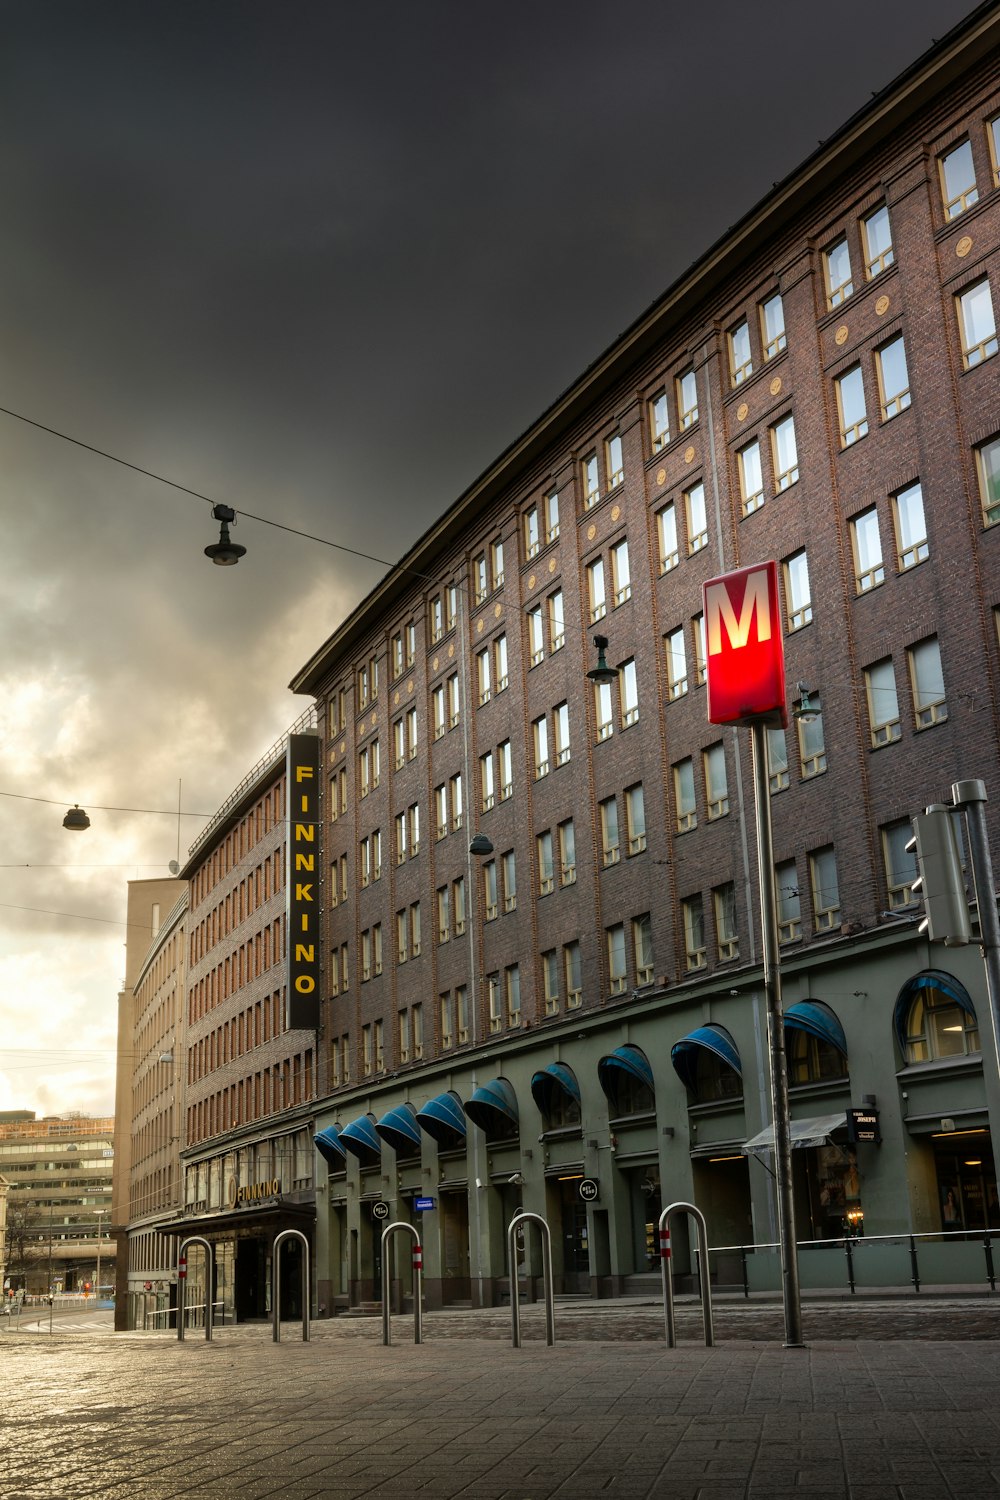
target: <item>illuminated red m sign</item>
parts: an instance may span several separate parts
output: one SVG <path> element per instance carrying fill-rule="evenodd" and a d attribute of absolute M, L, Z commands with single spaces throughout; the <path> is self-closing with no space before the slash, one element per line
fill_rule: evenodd
<path fill-rule="evenodd" d="M 787 727 L 785 679 L 777 563 L 768 561 L 706 581 L 703 588 L 708 690 L 708 720 L 716 724 L 749 724 L 758 720 Z"/>

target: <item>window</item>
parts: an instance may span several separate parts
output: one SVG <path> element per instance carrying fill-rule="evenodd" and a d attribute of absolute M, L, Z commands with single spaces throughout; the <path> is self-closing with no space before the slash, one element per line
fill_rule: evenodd
<path fill-rule="evenodd" d="M 537 505 L 532 505 L 524 514 L 522 519 L 524 539 L 525 556 L 526 560 L 531 560 L 539 552 L 541 544 L 539 514 Z"/>
<path fill-rule="evenodd" d="M 438 943 L 442 944 L 449 941 L 451 932 L 451 918 L 450 895 L 449 886 L 438 888 L 436 894 L 438 937 Z"/>
<path fill-rule="evenodd" d="M 688 553 L 692 555 L 707 545 L 708 537 L 707 520 L 704 485 L 700 482 L 684 495 L 686 506 L 688 534 Z"/>
<path fill-rule="evenodd" d="M 809 854 L 809 862 L 814 929 L 817 933 L 831 931 L 839 926 L 840 917 L 839 887 L 834 847 L 830 845 Z"/>
<path fill-rule="evenodd" d="M 445 590 L 445 631 L 451 631 L 455 626 L 457 620 L 458 606 L 458 589 L 453 583 Z"/>
<path fill-rule="evenodd" d="M 648 913 L 632 918 L 632 935 L 636 985 L 641 987 L 652 984 L 654 977 L 651 919 Z"/>
<path fill-rule="evenodd" d="M 536 846 L 539 887 L 539 894 L 543 896 L 551 893 L 554 888 L 554 876 L 553 843 L 551 832 L 547 830 L 536 836 Z"/>
<path fill-rule="evenodd" d="M 567 763 L 571 758 L 570 741 L 569 712 L 567 703 L 561 703 L 554 708 L 553 713 L 554 740 L 556 765 L 561 766 Z"/>
<path fill-rule="evenodd" d="M 415 661 L 416 649 L 416 623 L 412 621 L 406 625 L 404 634 L 405 654 L 405 663 L 407 668 L 412 667 Z"/>
<path fill-rule="evenodd" d="M 545 499 L 545 532 L 546 540 L 549 544 L 558 538 L 560 529 L 559 512 L 559 499 L 558 492 L 551 492 Z"/>
<path fill-rule="evenodd" d="M 801 916 L 796 864 L 794 859 L 779 863 L 775 868 L 775 876 L 779 943 L 786 944 L 798 940 L 801 936 Z"/>
<path fill-rule="evenodd" d="M 459 1044 L 467 1042 L 469 1038 L 469 1006 L 467 986 L 461 985 L 456 988 L 455 995 L 455 1005 Z"/>
<path fill-rule="evenodd" d="M 689 757 L 675 764 L 673 770 L 676 827 L 678 834 L 693 830 L 697 825 L 694 779 L 693 760 Z"/>
<path fill-rule="evenodd" d="M 685 430 L 696 422 L 698 418 L 698 407 L 695 375 L 693 369 L 688 369 L 679 376 L 676 381 L 679 422 L 681 430 Z"/>
<path fill-rule="evenodd" d="M 868 433 L 868 426 L 863 379 L 860 365 L 856 365 L 835 381 L 840 430 L 841 447 L 849 447 Z"/>
<path fill-rule="evenodd" d="M 876 351 L 876 368 L 879 387 L 882 421 L 888 421 L 909 407 L 911 403 L 907 365 L 903 337 L 900 335 Z"/>
<path fill-rule="evenodd" d="M 566 1009 L 578 1008 L 582 1001 L 582 960 L 580 943 L 575 940 L 563 946 L 564 969 L 566 984 Z"/>
<path fill-rule="evenodd" d="M 360 841 L 359 850 L 359 884 L 363 889 L 371 883 L 371 845 L 367 837 Z"/>
<path fill-rule="evenodd" d="M 613 995 L 624 993 L 627 983 L 625 937 L 624 924 L 616 924 L 606 930 L 609 993 Z"/>
<path fill-rule="evenodd" d="M 415 1003 L 411 1009 L 413 1053 L 414 1060 L 420 1060 L 423 1056 L 423 1030 L 422 1003 Z"/>
<path fill-rule="evenodd" d="M 370 930 L 364 930 L 361 934 L 361 983 L 367 983 L 371 977 L 372 958 L 371 935 Z"/>
<path fill-rule="evenodd" d="M 331 737 L 341 733 L 346 727 L 347 718 L 346 703 L 346 692 L 345 688 L 340 688 L 335 696 L 331 695 L 328 706 L 329 712 L 329 730 Z"/>
<path fill-rule="evenodd" d="M 617 800 L 614 796 L 599 802 L 599 809 L 602 843 L 602 859 L 605 867 L 618 863 L 620 859 L 620 842 Z"/>
<path fill-rule="evenodd" d="M 940 176 L 945 218 L 951 221 L 977 202 L 979 197 L 970 140 L 966 139 L 939 159 Z"/>
<path fill-rule="evenodd" d="M 823 773 L 827 768 L 827 762 L 822 714 L 818 709 L 812 709 L 796 720 L 799 748 L 801 775 L 803 779 L 809 779 Z"/>
<path fill-rule="evenodd" d="M 541 606 L 537 606 L 527 611 L 529 658 L 529 666 L 534 667 L 544 659 L 544 642 L 542 612 Z"/>
<path fill-rule="evenodd" d="M 495 691 L 499 693 L 506 690 L 509 682 L 508 669 L 507 642 L 505 633 L 501 633 L 493 643 L 494 671 Z"/>
<path fill-rule="evenodd" d="M 558 589 L 548 598 L 549 646 L 550 652 L 555 652 L 561 649 L 565 643 L 565 624 L 564 601 L 562 589 Z"/>
<path fill-rule="evenodd" d="M 495 860 L 490 860 L 482 866 L 484 902 L 484 916 L 486 921 L 494 920 L 498 914 L 497 871 Z"/>
<path fill-rule="evenodd" d="M 1000 439 L 995 438 L 977 448 L 976 454 L 984 527 L 1000 523 Z"/>
<path fill-rule="evenodd" d="M 760 311 L 762 339 L 765 360 L 770 360 L 786 348 L 786 338 L 783 305 L 780 294 L 776 294 L 761 305 Z"/>
<path fill-rule="evenodd" d="M 515 964 L 505 968 L 505 984 L 507 1015 L 507 1024 L 511 1027 L 518 1027 L 521 1023 L 521 1007 L 519 966 Z"/>
<path fill-rule="evenodd" d="M 742 511 L 743 516 L 748 516 L 760 508 L 764 502 L 764 493 L 759 441 L 755 440 L 737 452 L 737 459 Z"/>
<path fill-rule="evenodd" d="M 435 825 L 436 837 L 439 841 L 448 835 L 448 814 L 447 787 L 442 784 L 435 788 Z"/>
<path fill-rule="evenodd" d="M 369 795 L 371 789 L 370 772 L 370 754 L 369 747 L 365 746 L 358 754 L 359 768 L 359 793 L 362 800 Z"/>
<path fill-rule="evenodd" d="M 607 610 L 605 587 L 603 558 L 599 558 L 587 566 L 588 593 L 589 603 L 589 616 L 591 623 L 603 618 Z"/>
<path fill-rule="evenodd" d="M 491 543 L 490 552 L 490 561 L 492 584 L 493 589 L 497 590 L 503 586 L 505 577 L 503 544 L 502 540 L 498 539 Z"/>
<path fill-rule="evenodd" d="M 456 831 L 462 827 L 463 821 L 463 794 L 461 773 L 457 773 L 449 779 L 451 806 L 451 825 L 452 831 Z"/>
<path fill-rule="evenodd" d="M 775 792 L 782 792 L 786 790 L 790 779 L 788 773 L 788 746 L 783 729 L 768 729 L 767 734 L 767 782 L 773 796 Z"/>
<path fill-rule="evenodd" d="M 436 741 L 445 734 L 447 726 L 446 722 L 445 691 L 443 684 L 432 689 L 432 727 L 433 737 Z M 397 746 L 396 763 L 397 770 L 403 762 Z M 398 728 L 402 729 L 402 721 L 398 721 Z"/>
<path fill-rule="evenodd" d="M 429 601 L 429 636 L 432 644 L 442 640 L 444 633 L 444 620 L 442 599 L 440 595 L 436 595 Z"/>
<path fill-rule="evenodd" d="M 474 599 L 477 604 L 485 600 L 489 592 L 488 581 L 488 568 L 486 554 L 482 553 L 474 558 L 472 566 L 473 570 Z"/>
<path fill-rule="evenodd" d="M 381 857 L 381 835 L 379 830 L 375 830 L 371 836 L 371 857 L 372 863 L 371 870 L 372 882 L 378 881 L 381 877 L 382 870 Z"/>
<path fill-rule="evenodd" d="M 910 648 L 908 653 L 916 727 L 922 729 L 944 721 L 948 718 L 939 643 L 936 637 L 930 637 Z"/>
<path fill-rule="evenodd" d="M 495 804 L 494 760 L 492 752 L 486 752 L 480 759 L 481 803 L 481 808 L 483 812 L 490 810 Z"/>
<path fill-rule="evenodd" d="M 403 639 L 402 632 L 397 632 L 392 636 L 391 649 L 392 675 L 394 679 L 399 677 L 404 669 Z"/>
<path fill-rule="evenodd" d="M 748 323 L 745 319 L 730 331 L 728 338 L 731 375 L 731 383 L 734 388 L 740 385 L 752 372 L 752 363 Z"/>
<path fill-rule="evenodd" d="M 457 672 L 448 677 L 446 685 L 448 698 L 448 723 L 449 729 L 456 727 L 460 720 L 459 680 Z"/>
<path fill-rule="evenodd" d="M 407 854 L 407 830 L 405 813 L 398 813 L 394 819 L 395 862 L 398 866 L 405 861 Z"/>
<path fill-rule="evenodd" d="M 558 828 L 560 863 L 560 884 L 564 886 L 572 884 L 576 881 L 577 873 L 575 838 L 575 828 L 573 820 L 569 819 L 560 824 Z"/>
<path fill-rule="evenodd" d="M 373 974 L 378 977 L 383 971 L 382 924 L 378 923 L 372 927 L 372 952 Z"/>
<path fill-rule="evenodd" d="M 345 942 L 340 945 L 339 957 L 340 961 L 339 967 L 340 971 L 340 993 L 346 993 L 349 988 L 349 952 L 348 943 Z"/>
<path fill-rule="evenodd" d="M 632 856 L 645 850 L 647 843 L 643 785 L 639 783 L 625 790 L 625 800 L 628 855 Z"/>
<path fill-rule="evenodd" d="M 915 483 L 893 496 L 893 510 L 896 534 L 897 552 L 897 565 L 900 571 L 904 571 L 926 560 L 929 554 L 921 487 L 919 483 Z"/>
<path fill-rule="evenodd" d="M 901 734 L 896 686 L 892 658 L 885 658 L 866 669 L 865 678 L 872 746 L 876 748 L 899 739 Z"/>
<path fill-rule="evenodd" d="M 894 254 L 887 206 L 883 204 L 861 219 L 862 242 L 865 260 L 867 278 L 871 280 L 889 268 L 894 263 Z"/>
<path fill-rule="evenodd" d="M 491 673 L 490 654 L 487 647 L 476 653 L 477 685 L 478 701 L 481 706 L 490 701 L 492 691 L 491 686 Z"/>
<path fill-rule="evenodd" d="M 508 799 L 512 794 L 513 789 L 512 774 L 512 757 L 510 740 L 506 740 L 499 745 L 497 753 L 499 780 L 499 800 L 503 801 Z"/>
<path fill-rule="evenodd" d="M 739 957 L 739 950 L 736 914 L 735 886 L 733 882 L 728 882 L 712 890 L 718 960 L 725 963 Z"/>
<path fill-rule="evenodd" d="M 989 122 L 987 128 L 987 134 L 993 171 L 994 185 L 1000 185 L 1000 114 Z"/>
<path fill-rule="evenodd" d="M 418 854 L 420 846 L 420 817 L 418 804 L 412 804 L 408 809 L 407 815 L 409 842 L 409 854 L 412 859 Z"/>
<path fill-rule="evenodd" d="M 623 540 L 611 549 L 611 562 L 613 601 L 616 608 L 629 599 L 632 593 L 627 540 Z"/>
<path fill-rule="evenodd" d="M 488 1011 L 489 1017 L 489 1029 L 492 1034 L 501 1030 L 503 1023 L 501 982 L 499 972 L 487 976 Z"/>
<path fill-rule="evenodd" d="M 805 549 L 801 549 L 784 561 L 783 567 L 788 627 L 790 633 L 802 628 L 812 621 L 813 616 L 807 554 Z"/>
<path fill-rule="evenodd" d="M 584 509 L 589 509 L 600 499 L 598 465 L 598 460 L 596 452 L 592 452 L 582 460 L 581 471 Z"/>
<path fill-rule="evenodd" d="M 614 726 L 613 721 L 612 696 L 610 683 L 596 683 L 594 687 L 596 734 L 599 741 L 609 738 L 613 733 Z"/>
<path fill-rule="evenodd" d="M 654 454 L 659 451 L 669 443 L 670 437 L 668 402 L 666 390 L 662 388 L 649 399 L 649 412 L 652 448 Z"/>
<path fill-rule="evenodd" d="M 660 573 L 665 573 L 678 566 L 679 556 L 676 511 L 674 504 L 670 503 L 659 512 L 657 517 L 660 554 Z"/>
<path fill-rule="evenodd" d="M 453 929 L 456 937 L 464 935 L 466 924 L 465 877 L 461 876 L 452 881 L 451 885 Z"/>
<path fill-rule="evenodd" d="M 516 909 L 517 892 L 515 854 L 512 850 L 505 853 L 502 857 L 502 875 L 504 906 L 504 911 L 509 913 Z"/>
<path fill-rule="evenodd" d="M 678 628 L 666 636 L 665 642 L 668 700 L 673 701 L 687 693 L 688 689 L 685 637 L 683 628 Z"/>
<path fill-rule="evenodd" d="M 867 592 L 883 583 L 885 578 L 877 511 L 874 506 L 855 517 L 850 524 L 855 570 L 856 589 L 859 594 Z"/>
<path fill-rule="evenodd" d="M 702 896 L 698 894 L 681 901 L 684 931 L 686 968 L 691 971 L 705 967 L 707 962 L 704 926 L 704 914 Z"/>
<path fill-rule="evenodd" d="M 698 686 L 704 685 L 707 677 L 707 647 L 704 614 L 700 612 L 692 618 L 691 626 L 695 665 L 695 679 Z"/>
<path fill-rule="evenodd" d="M 608 489 L 613 489 L 623 482 L 623 464 L 622 441 L 621 436 L 616 434 L 606 441 L 605 448 L 605 458 L 607 475 Z"/>
<path fill-rule="evenodd" d="M 372 1039 L 370 1023 L 362 1026 L 362 1059 L 363 1073 L 366 1077 L 372 1073 Z"/>
<path fill-rule="evenodd" d="M 964 369 L 970 369 L 997 353 L 998 345 L 995 319 L 989 280 L 984 278 L 969 288 L 957 298 L 959 324 L 961 336 Z"/>
<path fill-rule="evenodd" d="M 793 417 L 789 415 L 774 426 L 771 430 L 776 493 L 782 492 L 798 480 L 799 473 L 796 442 Z"/>
<path fill-rule="evenodd" d="M 406 730 L 406 743 L 407 759 L 411 761 L 416 758 L 418 751 L 418 721 L 416 708 L 412 708 L 407 711 L 405 718 Z"/>
<path fill-rule="evenodd" d="M 707 816 L 710 822 L 729 814 L 729 805 L 727 772 L 724 745 L 720 742 L 707 748 L 703 753 L 703 762 L 706 794 Z"/>
<path fill-rule="evenodd" d="M 634 659 L 628 659 L 619 667 L 619 683 L 621 718 L 622 727 L 627 728 L 639 721 L 639 711 L 636 667 Z"/>
<path fill-rule="evenodd" d="M 558 1013 L 559 1007 L 559 973 L 558 958 L 556 950 L 548 950 L 541 955 L 543 987 L 544 1009 L 546 1015 L 552 1015 Z"/>
<path fill-rule="evenodd" d="M 826 286 L 828 309 L 836 308 L 852 295 L 854 291 L 848 243 L 845 235 L 825 252 L 823 258 Z"/>
<path fill-rule="evenodd" d="M 887 884 L 888 904 L 891 910 L 911 905 L 914 900 L 913 889 L 918 873 L 915 853 L 907 851 L 906 846 L 913 836 L 912 823 L 907 819 L 901 819 L 884 826 L 881 830 L 881 837 Z"/>
<path fill-rule="evenodd" d="M 548 744 L 548 729 L 546 716 L 543 716 L 532 722 L 532 732 L 534 752 L 534 771 L 535 779 L 540 779 L 549 773 L 550 768 Z"/>
<path fill-rule="evenodd" d="M 907 1015 L 905 1030 L 905 1059 L 908 1065 L 980 1053 L 981 1047 L 977 1023 L 973 1014 L 959 1005 L 952 995 L 934 985 L 922 985 L 915 993 Z"/>
<path fill-rule="evenodd" d="M 449 1048 L 453 1045 L 454 1035 L 454 1012 L 452 995 L 449 991 L 439 995 L 440 1034 L 440 1043 L 443 1050 Z"/>

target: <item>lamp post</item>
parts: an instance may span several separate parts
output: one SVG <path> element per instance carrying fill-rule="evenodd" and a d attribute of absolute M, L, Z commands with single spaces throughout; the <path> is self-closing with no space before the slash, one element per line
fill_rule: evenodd
<path fill-rule="evenodd" d="M 95 1281 L 95 1310 L 100 1298 L 102 1232 L 102 1219 L 106 1210 L 98 1209 L 94 1211 L 97 1219 L 97 1255 Z"/>

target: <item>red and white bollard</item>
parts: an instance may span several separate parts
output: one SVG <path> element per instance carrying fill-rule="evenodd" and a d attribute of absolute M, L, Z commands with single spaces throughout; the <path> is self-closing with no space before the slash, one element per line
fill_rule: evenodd
<path fill-rule="evenodd" d="M 670 1235 L 669 1227 L 665 1226 L 659 1230 L 660 1248 L 660 1256 L 663 1261 L 667 1261 L 671 1258 Z"/>

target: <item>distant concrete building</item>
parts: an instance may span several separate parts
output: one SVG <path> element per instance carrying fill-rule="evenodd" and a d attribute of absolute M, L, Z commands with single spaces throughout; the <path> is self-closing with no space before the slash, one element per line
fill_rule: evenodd
<path fill-rule="evenodd" d="M 0 1176 L 11 1185 L 7 1201 L 7 1265 L 5 1273 L 13 1288 L 22 1288 L 31 1293 L 96 1290 L 98 1261 L 101 1267 L 101 1286 L 108 1289 L 115 1281 L 115 1243 L 109 1236 L 111 1218 L 114 1118 L 73 1116 L 37 1118 L 31 1111 L 0 1114 Z"/>

